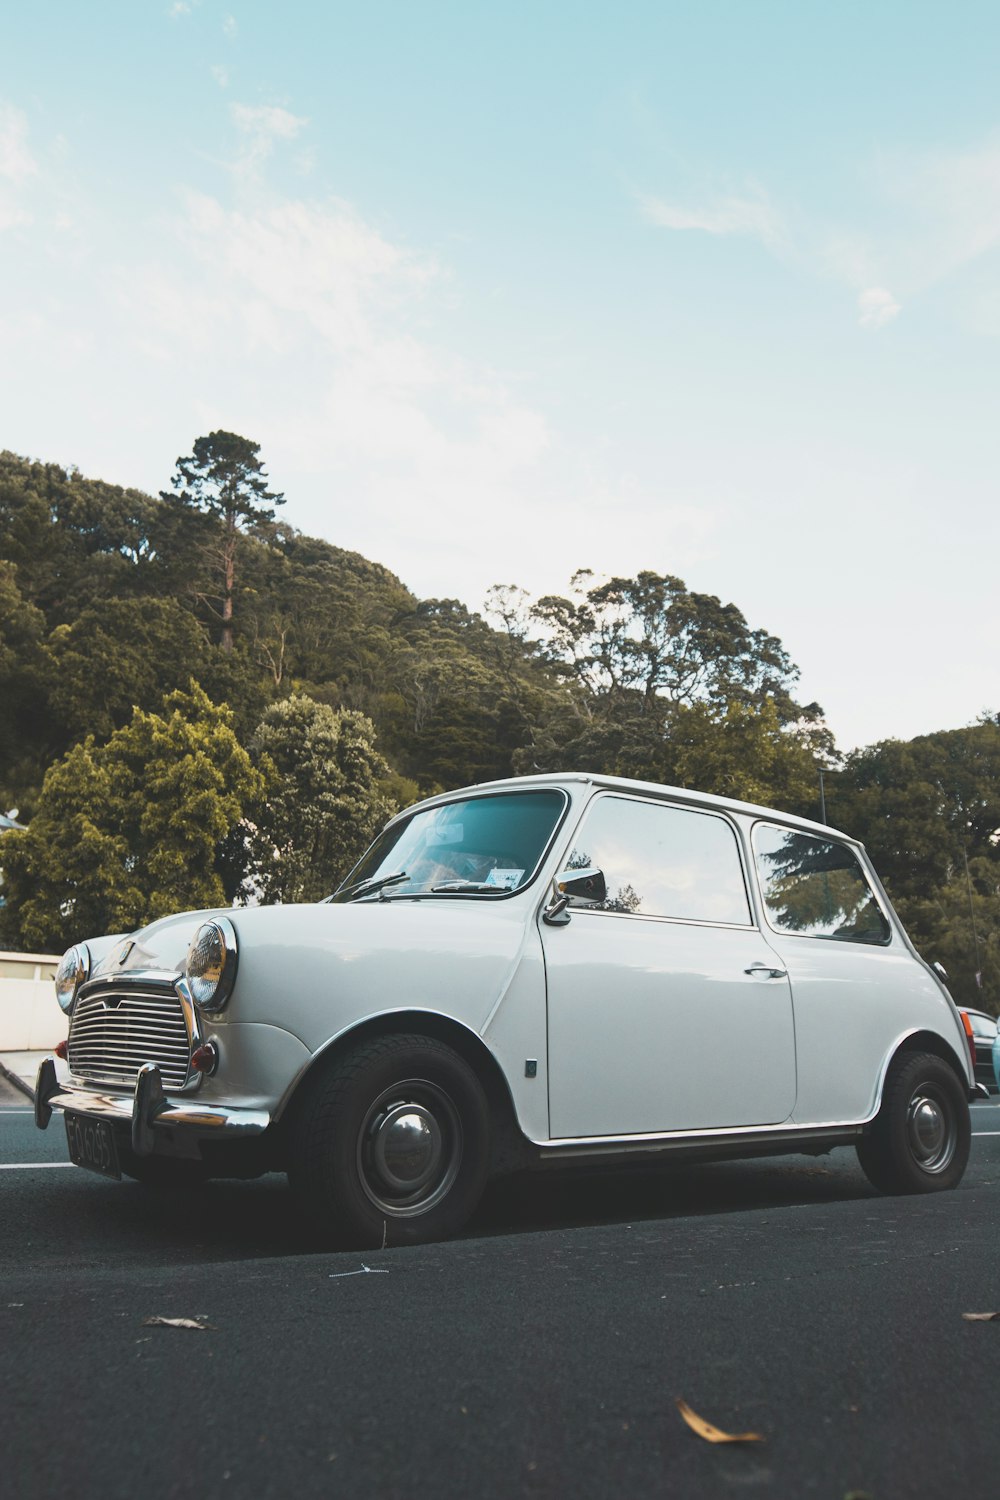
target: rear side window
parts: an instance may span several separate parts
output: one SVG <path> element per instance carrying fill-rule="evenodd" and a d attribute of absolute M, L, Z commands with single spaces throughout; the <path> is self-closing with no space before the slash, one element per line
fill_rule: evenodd
<path fill-rule="evenodd" d="M 891 929 L 854 851 L 835 840 L 765 824 L 757 824 L 753 836 L 755 858 L 768 919 L 772 927 L 785 932 L 855 943 L 883 945 L 890 941 Z"/>
<path fill-rule="evenodd" d="M 752 922 L 736 837 L 731 825 L 718 816 L 658 804 L 606 795 L 595 802 L 581 827 L 568 863 L 571 868 L 600 867 L 607 881 L 608 897 L 599 909 L 617 913 L 746 926 Z"/>

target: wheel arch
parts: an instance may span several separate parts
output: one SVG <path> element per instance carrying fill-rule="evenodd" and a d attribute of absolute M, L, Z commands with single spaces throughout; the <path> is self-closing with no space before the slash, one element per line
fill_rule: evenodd
<path fill-rule="evenodd" d="M 889 1051 L 884 1059 L 877 1086 L 875 1106 L 870 1118 L 874 1119 L 881 1107 L 887 1078 L 894 1063 L 902 1056 L 914 1053 L 930 1053 L 939 1057 L 951 1067 L 966 1095 L 969 1089 L 968 1075 L 956 1050 L 939 1034 L 933 1031 L 920 1029 L 908 1033 L 899 1039 Z"/>
<path fill-rule="evenodd" d="M 515 1170 L 529 1164 L 532 1154 L 531 1144 L 519 1126 L 509 1084 L 499 1062 L 477 1033 L 450 1017 L 439 1013 L 404 1008 L 364 1019 L 332 1039 L 314 1054 L 306 1069 L 299 1075 L 281 1105 L 276 1122 L 282 1137 L 286 1134 L 298 1107 L 320 1076 L 338 1063 L 341 1058 L 356 1047 L 379 1037 L 400 1034 L 425 1036 L 451 1047 L 475 1072 L 485 1092 L 490 1109 L 492 1132 L 490 1173 L 494 1175 Z"/>

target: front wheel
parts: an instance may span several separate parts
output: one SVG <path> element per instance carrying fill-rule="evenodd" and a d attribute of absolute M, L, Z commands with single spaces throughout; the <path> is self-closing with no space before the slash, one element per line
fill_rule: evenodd
<path fill-rule="evenodd" d="M 308 1087 L 292 1128 L 289 1181 L 309 1220 L 325 1235 L 361 1248 L 432 1241 L 457 1232 L 473 1212 L 485 1185 L 489 1156 L 489 1108 L 475 1071 L 454 1050 L 431 1038 L 416 1035 L 383 1037 L 359 1046 Z"/>
<path fill-rule="evenodd" d="M 883 1193 L 908 1194 L 952 1189 L 959 1184 L 966 1168 L 971 1144 L 971 1124 L 967 1096 L 950 1065 L 934 1054 L 904 1054 L 893 1063 L 886 1081 L 881 1109 L 856 1148 L 860 1163 L 870 1182 Z"/>

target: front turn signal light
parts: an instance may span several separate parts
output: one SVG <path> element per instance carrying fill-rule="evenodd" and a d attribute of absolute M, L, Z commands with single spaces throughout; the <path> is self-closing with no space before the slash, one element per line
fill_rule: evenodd
<path fill-rule="evenodd" d="M 217 1047 L 211 1042 L 207 1042 L 198 1046 L 193 1052 L 191 1058 L 191 1067 L 197 1072 L 209 1075 L 214 1074 L 218 1065 L 219 1055 Z"/>

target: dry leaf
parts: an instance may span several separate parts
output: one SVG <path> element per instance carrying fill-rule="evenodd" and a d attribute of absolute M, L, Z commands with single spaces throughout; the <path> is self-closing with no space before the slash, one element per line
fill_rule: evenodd
<path fill-rule="evenodd" d="M 967 1321 L 972 1321 L 974 1322 L 1000 1320 L 1000 1313 L 996 1312 L 989 1312 L 987 1313 L 963 1313 L 962 1318 Z"/>
<path fill-rule="evenodd" d="M 682 1418 L 695 1433 L 706 1441 L 713 1443 L 748 1442 L 763 1442 L 764 1438 L 759 1434 L 753 1432 L 730 1434 L 722 1431 L 696 1414 L 682 1399 L 676 1398 L 676 1404 Z"/>
<path fill-rule="evenodd" d="M 185 1318 L 170 1318 L 156 1315 L 145 1319 L 142 1326 L 161 1326 L 197 1330 L 201 1331 L 212 1330 L 215 1326 L 203 1321 Z"/>

